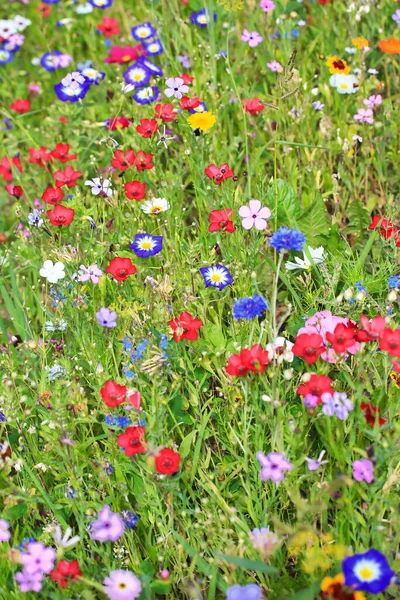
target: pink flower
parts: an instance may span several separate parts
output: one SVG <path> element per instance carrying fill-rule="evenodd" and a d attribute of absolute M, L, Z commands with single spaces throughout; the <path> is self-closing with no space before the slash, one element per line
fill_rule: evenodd
<path fill-rule="evenodd" d="M 125 526 L 123 521 L 119 514 L 112 512 L 109 506 L 105 505 L 99 512 L 97 520 L 92 523 L 91 528 L 91 538 L 95 540 L 104 542 L 107 541 L 112 541 L 114 542 L 118 540 L 124 532 Z"/>
<path fill-rule="evenodd" d="M 40 542 L 30 542 L 27 547 L 28 551 L 20 554 L 20 561 L 24 566 L 23 572 L 29 575 L 39 572 L 48 574 L 53 568 L 56 557 L 56 553 L 53 548 L 44 546 L 44 544 Z"/>
<path fill-rule="evenodd" d="M 10 526 L 8 522 L 4 519 L 0 519 L 0 542 L 4 542 L 9 541 L 9 540 L 11 536 L 10 532 L 8 530 Z"/>
<path fill-rule="evenodd" d="M 360 122 L 361 123 L 366 123 L 373 124 L 374 122 L 373 112 L 371 108 L 364 109 L 359 107 L 358 112 L 358 113 L 354 115 L 354 119 Z"/>
<path fill-rule="evenodd" d="M 360 481 L 365 481 L 370 484 L 374 479 L 373 468 L 373 464 L 370 460 L 366 459 L 360 459 L 362 460 L 357 460 L 352 463 L 353 472 L 353 476 L 355 480 Z"/>
<path fill-rule="evenodd" d="M 248 43 L 249 47 L 253 48 L 254 47 L 255 47 L 263 41 L 263 37 L 256 31 L 249 32 L 247 29 L 244 29 L 241 38 L 241 40 Z"/>
<path fill-rule="evenodd" d="M 275 9 L 275 5 L 273 1 L 274 0 L 261 0 L 260 3 L 260 8 L 266 12 L 268 12 L 267 13 L 272 11 Z"/>
<path fill-rule="evenodd" d="M 265 64 L 272 72 L 282 72 L 283 70 L 283 68 L 281 64 L 277 61 L 273 61 Z"/>
<path fill-rule="evenodd" d="M 246 230 L 250 230 L 254 225 L 259 231 L 266 229 L 267 225 L 267 220 L 271 215 L 271 210 L 267 207 L 261 207 L 261 202 L 255 199 L 249 200 L 249 205 L 240 207 L 239 214 L 242 218 L 242 225 Z"/>
<path fill-rule="evenodd" d="M 33 94 L 36 94 L 41 93 L 41 89 L 40 85 L 33 84 L 29 84 L 28 87 L 28 91 Z"/>
<path fill-rule="evenodd" d="M 87 267 L 80 265 L 79 274 L 79 282 L 85 282 L 91 280 L 95 284 L 99 283 L 99 279 L 103 274 L 96 264 L 94 264 Z"/>
<path fill-rule="evenodd" d="M 267 455 L 260 451 L 255 454 L 257 459 L 261 465 L 260 477 L 262 481 L 266 481 L 270 479 L 277 484 L 285 478 L 284 471 L 290 471 L 295 467 L 286 458 L 285 454 L 277 452 L 271 452 Z"/>
<path fill-rule="evenodd" d="M 175 78 L 168 78 L 166 81 L 167 88 L 163 93 L 168 97 L 174 97 L 178 99 L 181 99 L 183 95 L 189 91 L 189 87 L 184 84 L 184 80 L 179 77 Z"/>
<path fill-rule="evenodd" d="M 373 108 L 378 105 L 382 104 L 382 97 L 379 93 L 378 95 L 372 95 L 368 97 L 369 98 L 363 100 L 363 104 L 372 109 Z"/>

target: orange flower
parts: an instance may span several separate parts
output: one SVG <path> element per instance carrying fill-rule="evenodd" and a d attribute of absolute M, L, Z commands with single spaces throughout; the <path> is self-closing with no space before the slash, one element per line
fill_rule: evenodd
<path fill-rule="evenodd" d="M 361 592 L 352 591 L 350 588 L 345 588 L 344 583 L 344 576 L 341 572 L 334 577 L 326 577 L 322 580 L 321 585 L 321 597 L 331 600 L 366 600 L 365 595 Z"/>
<path fill-rule="evenodd" d="M 380 40 L 378 43 L 379 48 L 384 52 L 386 53 L 393 54 L 400 53 L 400 40 L 396 38 L 390 38 L 386 40 Z"/>

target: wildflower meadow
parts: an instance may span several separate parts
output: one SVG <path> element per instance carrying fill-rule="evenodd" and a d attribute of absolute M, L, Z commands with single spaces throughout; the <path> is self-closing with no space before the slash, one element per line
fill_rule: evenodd
<path fill-rule="evenodd" d="M 0 600 L 155 600 L 395 600 L 400 598 L 400 211 L 399 207 L 400 3 L 390 0 L 0 0 Z"/>

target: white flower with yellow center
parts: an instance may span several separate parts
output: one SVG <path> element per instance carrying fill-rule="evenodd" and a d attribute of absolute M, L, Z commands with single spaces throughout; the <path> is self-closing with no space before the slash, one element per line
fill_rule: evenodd
<path fill-rule="evenodd" d="M 300 269 L 309 270 L 312 268 L 312 264 L 309 258 L 310 255 L 314 264 L 320 264 L 324 262 L 326 256 L 324 248 L 321 246 L 316 249 L 309 247 L 307 249 L 307 253 L 303 251 L 303 260 L 295 256 L 295 262 L 287 261 L 285 264 L 287 270 L 291 270 Z"/>
<path fill-rule="evenodd" d="M 165 211 L 169 209 L 170 205 L 168 201 L 164 198 L 153 198 L 146 201 L 142 204 L 140 206 L 142 210 L 145 214 L 157 214 Z"/>
<path fill-rule="evenodd" d="M 354 93 L 358 90 L 359 86 L 358 80 L 356 76 L 351 74 L 335 74 L 330 77 L 330 85 L 336 89 L 341 94 L 347 94 Z"/>

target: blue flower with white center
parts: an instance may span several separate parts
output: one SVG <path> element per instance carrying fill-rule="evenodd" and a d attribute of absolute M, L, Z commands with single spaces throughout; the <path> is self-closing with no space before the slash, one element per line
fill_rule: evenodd
<path fill-rule="evenodd" d="M 56 57 L 61 56 L 63 53 L 57 50 L 51 50 L 53 51 L 46 52 L 41 58 L 39 62 L 42 67 L 49 72 L 53 72 L 60 66 L 58 61 Z"/>
<path fill-rule="evenodd" d="M 152 56 L 161 54 L 165 51 L 164 50 L 160 40 L 159 39 L 155 39 L 151 41 L 145 41 L 143 42 L 143 46 L 146 51 L 148 55 Z"/>
<path fill-rule="evenodd" d="M 20 49 L 21 45 L 22 44 L 16 44 L 18 43 L 14 42 L 5 41 L 4 43 L 3 41 L 2 49 L 13 53 L 17 52 Z"/>
<path fill-rule="evenodd" d="M 135 63 L 135 64 L 139 64 L 143 66 L 149 70 L 153 75 L 162 77 L 163 75 L 163 71 L 160 67 L 156 65 L 151 61 L 145 57 L 140 57 Z"/>
<path fill-rule="evenodd" d="M 98 82 L 104 79 L 106 73 L 98 71 L 94 68 L 91 66 L 80 71 L 82 75 L 86 78 L 87 83 L 89 83 L 89 85 L 98 85 Z"/>
<path fill-rule="evenodd" d="M 399 288 L 400 284 L 400 276 L 390 276 L 388 279 L 388 285 L 390 289 L 395 289 Z"/>
<path fill-rule="evenodd" d="M 378 594 L 384 591 L 389 585 L 395 573 L 391 568 L 386 558 L 382 553 L 375 549 L 371 549 L 363 554 L 358 554 L 344 559 L 342 565 L 345 581 L 345 585 L 359 591 L 365 591 L 374 594 Z"/>
<path fill-rule="evenodd" d="M 206 267 L 203 267 L 199 269 L 203 277 L 206 288 L 211 286 L 217 288 L 221 290 L 233 282 L 233 278 L 227 268 L 220 264 L 210 266 Z"/>
<path fill-rule="evenodd" d="M 254 318 L 263 316 L 268 307 L 266 300 L 259 294 L 256 294 L 252 297 L 247 297 L 239 299 L 236 301 L 233 307 L 233 315 L 236 320 L 242 319 L 250 320 Z"/>
<path fill-rule="evenodd" d="M 123 73 L 123 77 L 127 83 L 135 86 L 136 87 L 141 87 L 147 85 L 150 81 L 152 75 L 150 71 L 146 67 L 141 64 L 134 63 Z"/>
<path fill-rule="evenodd" d="M 147 232 L 142 234 L 136 234 L 135 238 L 130 247 L 134 252 L 138 256 L 144 258 L 150 257 L 155 255 L 162 251 L 163 236 L 153 236 Z"/>
<path fill-rule="evenodd" d="M 196 11 L 191 13 L 190 18 L 193 24 L 198 26 L 201 27 L 207 27 L 210 22 L 210 16 L 208 11 L 205 7 L 201 10 L 196 12 Z M 216 13 L 213 16 L 213 20 L 216 21 L 217 17 Z"/>
<path fill-rule="evenodd" d="M 139 520 L 139 518 L 135 513 L 128 511 L 122 511 L 121 514 L 123 520 L 125 524 L 129 529 L 133 529 L 136 525 Z"/>
<path fill-rule="evenodd" d="M 29 225 L 31 225 L 40 228 L 43 224 L 44 222 L 41 216 L 41 214 L 37 209 L 33 209 L 33 211 L 28 214 L 28 218 L 27 218 Z"/>
<path fill-rule="evenodd" d="M 59 99 L 64 102 L 68 101 L 72 102 L 76 102 L 81 99 L 85 97 L 89 89 L 90 85 L 85 80 L 85 82 L 75 87 L 65 86 L 61 83 L 55 85 L 54 89 L 58 98 Z"/>
<path fill-rule="evenodd" d="M 69 18 L 66 18 L 56 21 L 56 26 L 62 27 L 60 26 L 65 26 L 69 29 L 71 26 L 74 20 L 75 19 Z"/>
<path fill-rule="evenodd" d="M 148 86 L 150 87 L 143 88 L 135 92 L 132 97 L 137 103 L 143 105 L 151 103 L 157 100 L 159 96 L 160 91 L 158 86 Z"/>
<path fill-rule="evenodd" d="M 107 8 L 111 7 L 113 3 L 113 0 L 88 0 L 90 5 L 91 5 L 96 8 L 106 9 Z"/>
<path fill-rule="evenodd" d="M 0 64 L 7 64 L 13 60 L 14 58 L 14 54 L 8 50 L 5 49 L 5 48 L 1 48 L 3 49 L 0 49 Z"/>
<path fill-rule="evenodd" d="M 132 35 L 134 39 L 138 41 L 142 41 L 150 38 L 156 35 L 157 31 L 149 22 L 147 22 L 137 26 L 132 27 Z"/>
<path fill-rule="evenodd" d="M 290 229 L 286 227 L 282 227 L 275 231 L 272 235 L 269 241 L 270 246 L 274 248 L 277 252 L 293 250 L 300 251 L 302 250 L 305 243 L 305 237 L 303 233 L 296 229 Z"/>

